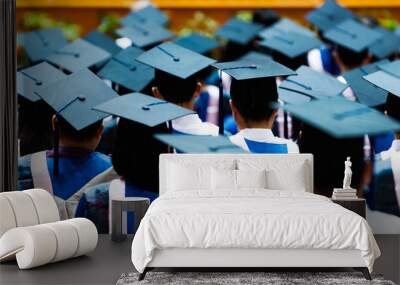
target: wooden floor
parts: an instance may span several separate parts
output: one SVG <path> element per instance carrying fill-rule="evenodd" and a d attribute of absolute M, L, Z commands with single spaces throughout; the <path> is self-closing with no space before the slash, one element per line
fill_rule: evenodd
<path fill-rule="evenodd" d="M 132 238 L 128 238 L 125 242 L 119 243 L 111 242 L 109 235 L 100 235 L 97 249 L 89 255 L 73 259 L 28 270 L 19 270 L 15 262 L 6 263 L 0 265 L 0 284 L 5 285 L 28 284 L 115 284 L 119 277 L 122 273 L 134 271 L 130 256 Z M 382 257 L 376 261 L 374 272 L 383 274 L 385 278 L 393 281 L 397 284 L 400 284 L 400 236 L 389 236 L 377 235 L 376 239 L 382 252 Z"/>

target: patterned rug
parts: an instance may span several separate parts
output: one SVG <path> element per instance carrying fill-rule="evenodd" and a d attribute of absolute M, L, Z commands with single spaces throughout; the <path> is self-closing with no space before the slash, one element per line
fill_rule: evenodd
<path fill-rule="evenodd" d="M 360 284 L 377 285 L 395 285 L 395 283 L 383 279 L 383 277 L 378 275 L 372 275 L 373 281 L 366 280 L 361 273 L 357 272 L 148 272 L 144 280 L 138 282 L 138 273 L 132 273 L 122 274 L 116 285 L 141 285 L 154 284 L 161 285 L 165 284 L 174 285 L 199 284 L 226 285 L 242 285 L 253 284 L 280 285 L 316 284 L 317 285 L 356 285 Z"/>

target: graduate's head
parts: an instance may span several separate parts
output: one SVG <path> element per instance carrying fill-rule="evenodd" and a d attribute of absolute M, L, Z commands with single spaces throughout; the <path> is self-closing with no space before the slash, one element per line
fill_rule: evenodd
<path fill-rule="evenodd" d="M 339 66 L 342 72 L 352 69 L 360 67 L 367 64 L 371 61 L 371 57 L 367 49 L 363 50 L 360 52 L 356 52 L 344 47 L 338 45 L 334 48 L 333 52 L 333 56 L 336 62 Z"/>
<path fill-rule="evenodd" d="M 270 78 L 262 78 L 243 80 L 238 80 L 232 79 L 230 91 L 232 112 L 239 129 L 250 128 L 271 128 L 276 117 L 277 111 L 272 108 L 272 103 L 277 102 L 278 98 L 276 79 L 272 77 Z"/>
<path fill-rule="evenodd" d="M 280 17 L 274 10 L 270 9 L 260 9 L 253 12 L 253 22 L 261 24 L 267 27 L 271 26 L 280 20 Z"/>
<path fill-rule="evenodd" d="M 231 41 L 228 41 L 223 50 L 223 53 L 221 57 L 221 61 L 231 61 L 236 60 L 244 55 L 251 50 L 252 45 L 252 41 L 247 45 L 243 45 L 235 43 Z"/>
<path fill-rule="evenodd" d="M 386 100 L 386 115 L 400 122 L 400 97 L 397 96 L 391 93 L 389 93 Z M 395 134 L 399 139 L 400 137 L 400 132 L 399 132 Z"/>
<path fill-rule="evenodd" d="M 147 190 L 157 189 L 158 185 L 158 172 L 159 154 L 168 152 L 168 147 L 153 137 L 157 133 L 164 133 L 168 131 L 166 124 L 161 124 L 155 127 L 151 128 L 139 123 L 121 118 L 117 126 L 115 140 L 113 145 L 112 158 L 112 163 L 115 170 L 125 181 L 133 183 L 137 186 Z"/>
<path fill-rule="evenodd" d="M 60 146 L 69 147 L 77 147 L 91 150 L 95 150 L 99 143 L 103 132 L 103 128 L 102 121 L 97 122 L 87 127 L 78 131 L 72 126 L 66 120 L 59 116 L 57 117 L 54 115 L 52 119 L 52 124 L 54 131 L 58 126 L 59 132 L 59 136 Z"/>
<path fill-rule="evenodd" d="M 193 109 L 195 99 L 199 96 L 202 88 L 202 85 L 200 81 L 197 73 L 192 75 L 185 79 L 180 78 L 162 71 L 156 69 L 155 76 L 155 85 L 152 89 L 153 94 L 156 98 L 163 99 L 172 103 L 188 108 Z"/>

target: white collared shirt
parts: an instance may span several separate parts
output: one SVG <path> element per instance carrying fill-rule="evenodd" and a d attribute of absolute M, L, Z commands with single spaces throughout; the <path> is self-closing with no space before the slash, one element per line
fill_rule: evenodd
<path fill-rule="evenodd" d="M 247 151 L 250 151 L 246 143 L 245 138 L 252 141 L 268 143 L 275 144 L 286 144 L 288 149 L 288 153 L 299 153 L 299 149 L 297 144 L 290 140 L 274 136 L 273 132 L 269 129 L 255 128 L 247 128 L 240 131 L 234 135 L 229 137 L 232 143 L 242 148 Z"/>
<path fill-rule="evenodd" d="M 196 135 L 208 135 L 217 136 L 219 133 L 219 129 L 216 125 L 206 122 L 202 122 L 200 118 L 197 114 L 189 114 L 191 115 L 184 116 L 173 120 L 172 125 L 173 129 L 179 132 L 187 134 Z"/>
<path fill-rule="evenodd" d="M 380 155 L 383 161 L 384 160 L 389 159 L 391 157 L 391 153 L 396 152 L 400 152 L 400 140 L 398 139 L 394 139 L 391 146 L 387 151 L 382 151 L 380 154 Z"/>

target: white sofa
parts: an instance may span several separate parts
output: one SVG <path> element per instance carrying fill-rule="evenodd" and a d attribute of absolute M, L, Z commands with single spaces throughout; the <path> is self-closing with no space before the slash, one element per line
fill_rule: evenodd
<path fill-rule="evenodd" d="M 97 230 L 95 226 L 90 220 L 81 218 L 76 218 L 68 220 L 60 221 L 60 215 L 53 196 L 45 190 L 36 189 L 22 191 L 8 192 L 0 193 L 0 262 L 16 259 L 20 269 L 27 269 L 62 260 L 86 254 L 94 250 L 97 244 L 98 236 Z"/>

